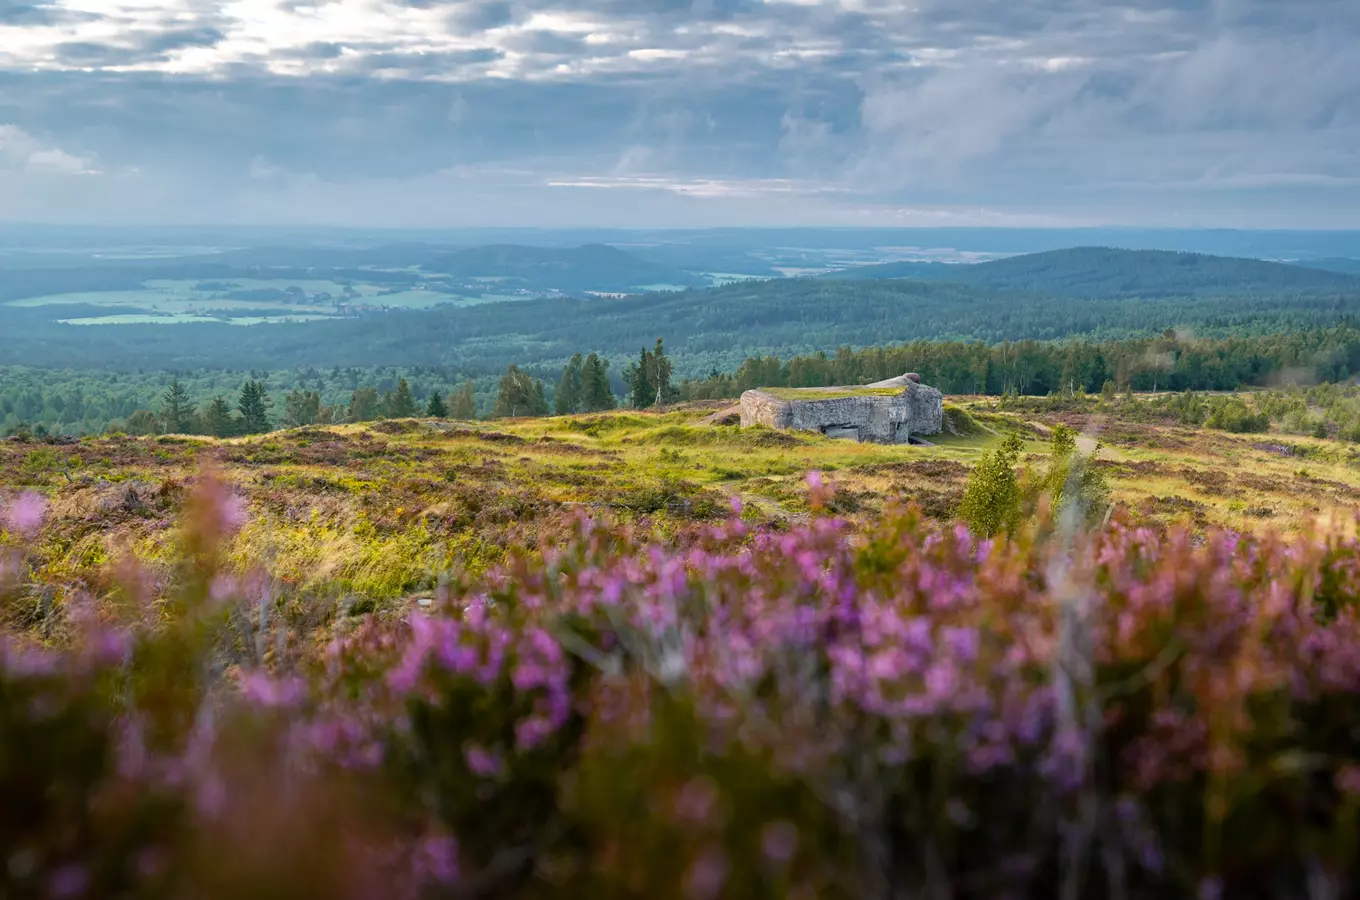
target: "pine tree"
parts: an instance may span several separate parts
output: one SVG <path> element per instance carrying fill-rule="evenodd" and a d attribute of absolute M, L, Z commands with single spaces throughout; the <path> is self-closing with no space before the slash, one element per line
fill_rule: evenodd
<path fill-rule="evenodd" d="M 477 412 L 475 394 L 475 387 L 472 381 L 466 381 L 452 396 L 452 401 L 448 417 L 458 420 L 471 420 L 477 418 Z"/>
<path fill-rule="evenodd" d="M 396 390 L 385 398 L 385 413 L 388 418 L 411 418 L 417 414 L 418 409 L 406 378 L 400 378 Z"/>
<path fill-rule="evenodd" d="M 567 415 L 583 410 L 583 359 L 580 353 L 575 353 L 565 367 L 554 398 L 554 410 L 557 415 Z"/>
<path fill-rule="evenodd" d="M 230 436 L 236 432 L 236 424 L 228 401 L 223 396 L 217 396 L 205 406 L 202 416 L 204 430 L 212 436 L 221 438 Z"/>
<path fill-rule="evenodd" d="M 353 391 L 347 413 L 347 420 L 355 423 L 371 421 L 378 416 L 380 402 L 376 389 L 370 386 L 359 388 Z"/>
<path fill-rule="evenodd" d="M 617 404 L 607 373 L 608 363 L 600 358 L 596 353 L 591 353 L 585 360 L 582 371 L 581 402 L 581 410 L 591 412 L 614 409 Z"/>
<path fill-rule="evenodd" d="M 270 427 L 267 410 L 268 398 L 263 384 L 255 380 L 248 380 L 243 387 L 238 402 L 238 409 L 240 413 L 242 430 L 246 434 L 257 434 L 269 431 Z"/>
<path fill-rule="evenodd" d="M 170 387 L 163 396 L 160 417 L 161 422 L 168 433 L 180 434 L 189 433 L 194 430 L 195 409 L 188 392 L 179 379 L 175 376 Z"/>
<path fill-rule="evenodd" d="M 432 392 L 425 412 L 427 417 L 441 419 L 448 418 L 449 414 L 449 409 L 441 393 L 437 390 Z"/>
<path fill-rule="evenodd" d="M 497 396 L 492 414 L 495 418 L 546 415 L 548 411 L 548 406 L 541 381 L 532 377 L 512 364 L 499 382 Z"/>
<path fill-rule="evenodd" d="M 641 352 L 638 362 L 630 364 L 624 371 L 624 378 L 629 390 L 629 406 L 638 409 L 649 408 L 655 401 L 655 386 L 650 380 L 650 373 L 654 368 L 651 351 L 644 348 Z"/>

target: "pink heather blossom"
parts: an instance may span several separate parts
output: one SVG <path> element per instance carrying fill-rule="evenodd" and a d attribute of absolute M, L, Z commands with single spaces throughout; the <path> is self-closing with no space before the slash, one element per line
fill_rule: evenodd
<path fill-rule="evenodd" d="M 55 898 L 73 898 L 81 896 L 87 892 L 89 885 L 89 873 L 85 867 L 77 864 L 68 864 L 56 870 L 51 877 L 49 884 L 50 895 Z"/>
<path fill-rule="evenodd" d="M 241 694 L 255 704 L 263 708 L 272 708 L 291 707 L 303 697 L 304 687 L 301 682 L 295 679 L 284 679 L 271 677 L 265 673 L 251 672 L 243 678 L 241 684 Z"/>
<path fill-rule="evenodd" d="M 730 865 L 726 854 L 717 847 L 710 846 L 704 849 L 692 863 L 685 879 L 684 887 L 686 895 L 693 900 L 707 900 L 720 896 L 728 876 Z"/>
<path fill-rule="evenodd" d="M 1360 798 L 1360 765 L 1349 764 L 1340 768 L 1334 777 L 1334 782 L 1338 790 L 1351 796 Z"/>
<path fill-rule="evenodd" d="M 720 797 L 717 785 L 707 776 L 701 775 L 691 779 L 681 788 L 674 801 L 674 813 L 680 821 L 695 825 L 709 825 L 717 811 Z"/>
<path fill-rule="evenodd" d="M 7 516 L 7 526 L 9 530 L 27 538 L 33 538 L 41 527 L 47 508 L 47 501 L 41 495 L 31 492 L 25 492 L 9 508 Z"/>
<path fill-rule="evenodd" d="M 767 824 L 762 830 L 761 835 L 762 852 L 767 860 L 776 864 L 786 864 L 792 859 L 797 849 L 798 841 L 798 828 L 787 820 L 778 820 Z"/>
<path fill-rule="evenodd" d="M 499 757 L 476 744 L 469 743 L 465 748 L 464 753 L 469 770 L 474 774 L 480 777 L 491 777 L 500 773 L 503 767 Z"/>
<path fill-rule="evenodd" d="M 431 835 L 422 839 L 417 846 L 415 856 L 413 861 L 417 876 L 422 880 L 446 885 L 454 883 L 459 876 L 458 853 L 458 842 L 452 837 L 437 835 Z"/>

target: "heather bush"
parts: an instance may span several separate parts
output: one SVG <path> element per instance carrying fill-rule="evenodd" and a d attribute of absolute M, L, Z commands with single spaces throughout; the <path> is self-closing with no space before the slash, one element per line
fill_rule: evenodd
<path fill-rule="evenodd" d="M 139 581 L 125 572 L 117 604 L 103 597 L 62 609 L 63 627 L 47 636 L 15 626 L 0 661 L 0 848 L 2 896 L 331 897 L 973 897 L 1356 896 L 1360 760 L 1360 542 L 1336 535 L 1254 539 L 1218 532 L 1201 539 L 1114 522 L 1088 531 L 1063 516 L 991 540 L 928 523 L 906 508 L 861 527 L 828 515 L 831 488 L 811 482 L 812 518 L 780 532 L 754 530 L 738 516 L 667 542 L 641 529 L 580 518 L 571 537 L 535 552 L 516 552 L 487 575 L 447 578 L 432 605 L 299 624 L 263 573 L 225 572 L 221 544 L 244 516 L 227 487 L 207 477 L 194 490 L 167 599 L 138 612 Z M 8 515 L 0 581 L 13 599 L 32 589 L 22 550 L 40 529 L 41 503 L 27 498 Z"/>

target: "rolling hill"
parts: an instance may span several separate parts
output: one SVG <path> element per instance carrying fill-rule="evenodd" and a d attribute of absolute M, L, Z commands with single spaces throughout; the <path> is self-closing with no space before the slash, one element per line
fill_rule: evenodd
<path fill-rule="evenodd" d="M 538 290 L 557 290 L 566 293 L 587 292 L 624 292 L 661 284 L 683 287 L 705 286 L 707 280 L 693 274 L 643 260 L 624 251 L 601 243 L 573 248 L 536 247 L 516 245 L 494 245 L 463 249 L 435 258 L 424 265 L 426 271 L 443 273 L 455 278 L 480 278 L 504 280 L 517 286 Z"/>
<path fill-rule="evenodd" d="M 1152 297 L 1257 294 L 1268 292 L 1319 292 L 1354 291 L 1360 297 L 1360 276 L 1320 269 L 1251 259 L 1165 251 L 1083 247 L 1016 256 L 972 265 L 892 263 L 828 273 L 821 278 L 844 280 L 912 279 L 953 282 L 976 288 L 1013 290 L 1068 297 Z"/>

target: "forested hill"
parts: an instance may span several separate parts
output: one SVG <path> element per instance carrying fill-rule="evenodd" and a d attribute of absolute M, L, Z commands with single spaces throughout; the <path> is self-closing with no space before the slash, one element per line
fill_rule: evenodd
<path fill-rule="evenodd" d="M 69 366 L 118 369 L 269 369 L 300 366 L 448 364 L 473 375 L 501 372 L 507 364 L 560 366 L 574 352 L 595 350 L 619 363 L 663 335 L 677 356 L 680 377 L 733 368 L 749 355 L 805 353 L 842 345 L 862 346 L 921 339 L 1009 340 L 1158 334 L 1171 327 L 1201 335 L 1279 332 L 1336 323 L 1360 314 L 1360 292 L 1312 293 L 1276 291 L 1218 297 L 1118 297 L 1078 300 L 1063 296 L 973 288 L 950 283 L 790 279 L 740 283 L 723 288 L 592 299 L 557 297 L 310 322 L 244 327 L 222 324 L 72 326 L 57 323 L 48 308 L 18 308 L 0 304 L 0 331 L 12 339 L 0 343 L 0 365 Z M 62 316 L 97 314 L 97 308 L 63 307 Z"/>
<path fill-rule="evenodd" d="M 1314 268 L 1259 260 L 1163 251 L 1084 247 L 1017 256 L 976 264 L 892 263 L 829 273 L 824 278 L 842 280 L 914 279 L 953 282 L 979 288 L 1023 291 L 1065 297 L 1150 297 L 1258 294 L 1265 292 L 1353 292 L 1360 298 L 1360 276 Z"/>
<path fill-rule="evenodd" d="M 573 248 L 536 247 L 513 245 L 495 245 L 458 250 L 435 258 L 424 266 L 425 270 L 447 274 L 456 278 L 491 278 L 512 280 L 517 286 L 573 292 L 592 291 L 629 291 L 640 287 L 662 284 L 683 287 L 706 285 L 708 280 L 680 270 L 646 261 L 613 247 L 597 244 Z"/>

